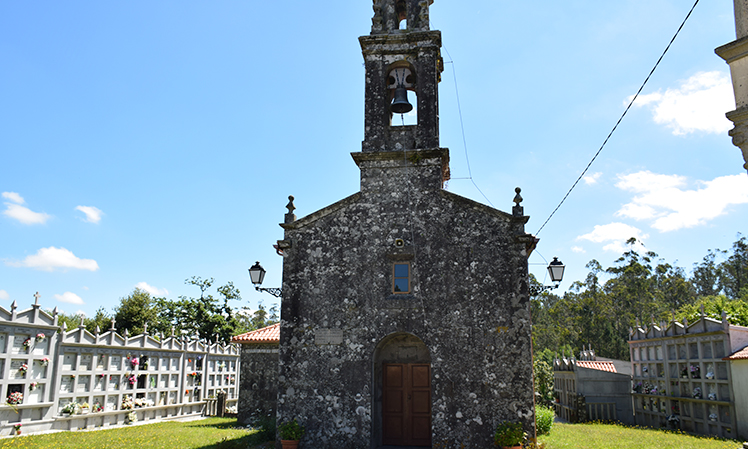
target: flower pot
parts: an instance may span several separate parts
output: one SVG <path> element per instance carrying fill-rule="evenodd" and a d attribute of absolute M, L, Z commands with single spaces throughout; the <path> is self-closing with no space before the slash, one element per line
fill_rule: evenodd
<path fill-rule="evenodd" d="M 299 440 L 281 440 L 282 448 L 285 449 L 297 449 L 299 444 Z"/>

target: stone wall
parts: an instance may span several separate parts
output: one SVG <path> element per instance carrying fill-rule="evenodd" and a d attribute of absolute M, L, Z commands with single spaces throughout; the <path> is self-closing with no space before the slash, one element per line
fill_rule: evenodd
<path fill-rule="evenodd" d="M 534 436 L 534 408 L 531 355 L 531 325 L 527 287 L 527 250 L 517 237 L 524 236 L 525 216 L 513 216 L 440 189 L 446 150 L 427 150 L 408 160 L 405 153 L 354 155 L 362 171 L 362 192 L 292 223 L 286 224 L 284 262 L 278 408 L 281 421 L 296 418 L 308 428 L 303 442 L 313 447 L 360 448 L 381 446 L 381 361 L 377 356 L 393 336 L 407 334 L 419 339 L 427 349 L 432 371 L 432 431 L 434 447 L 491 447 L 494 427 L 502 420 L 522 421 L 527 431 Z M 412 272 L 412 294 L 392 293 L 392 262 L 410 261 Z"/>
<path fill-rule="evenodd" d="M 241 344 L 241 365 L 243 370 L 239 392 L 238 419 L 240 423 L 249 424 L 260 414 L 275 417 L 277 408 L 277 396 L 278 388 L 277 384 L 278 372 L 278 343 L 274 344 Z"/>

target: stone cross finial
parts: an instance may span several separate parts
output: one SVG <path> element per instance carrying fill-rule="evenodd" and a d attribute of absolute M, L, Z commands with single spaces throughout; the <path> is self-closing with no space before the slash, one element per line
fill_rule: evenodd
<path fill-rule="evenodd" d="M 38 291 L 33 295 L 35 298 L 35 305 L 39 305 L 38 304 L 39 299 L 41 296 Z"/>
<path fill-rule="evenodd" d="M 702 319 L 705 315 L 705 309 L 703 303 L 700 308 L 700 312 Z"/>
<path fill-rule="evenodd" d="M 95 330 L 95 334 L 98 336 L 100 333 L 100 327 L 101 326 L 97 325 Z"/>
<path fill-rule="evenodd" d="M 114 331 L 115 329 L 115 320 L 113 317 L 111 320 L 111 326 L 110 330 Z"/>
<path fill-rule="evenodd" d="M 82 315 L 81 314 L 79 327 L 83 328 L 84 326 L 85 328 L 84 321 L 84 316 Z"/>
<path fill-rule="evenodd" d="M 284 221 L 286 223 L 293 223 L 296 219 L 296 217 L 293 212 L 296 208 L 293 202 L 295 198 L 291 195 L 289 195 L 288 200 L 289 198 L 289 203 L 285 206 L 288 210 L 288 214 L 285 214 Z"/>
<path fill-rule="evenodd" d="M 145 323 L 144 324 L 144 328 L 143 332 L 144 334 L 148 334 L 148 330 L 147 332 L 148 326 L 147 322 Z"/>
<path fill-rule="evenodd" d="M 521 188 L 516 186 L 515 190 L 516 194 L 513 200 L 515 204 L 512 209 L 512 212 L 513 216 L 523 216 L 524 211 L 522 206 L 520 204 L 523 200 L 523 199 L 520 194 L 521 190 Z"/>
<path fill-rule="evenodd" d="M 17 310 L 17 304 L 15 300 L 14 300 L 12 304 L 11 305 L 11 311 L 15 310 L 16 308 Z"/>

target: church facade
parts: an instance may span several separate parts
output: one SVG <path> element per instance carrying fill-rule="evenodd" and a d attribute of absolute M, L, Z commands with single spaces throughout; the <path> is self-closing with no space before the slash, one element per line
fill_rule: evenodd
<path fill-rule="evenodd" d="M 530 436 L 534 436 L 534 406 L 527 259 L 537 239 L 528 234 L 518 188 L 512 213 L 503 212 L 444 190 L 444 183 L 449 177 L 449 150 L 439 146 L 438 84 L 443 67 L 440 31 L 429 30 L 428 9 L 433 0 L 375 0 L 371 34 L 359 38 L 366 67 L 365 133 L 361 151 L 351 154 L 361 173 L 360 192 L 297 220 L 291 202 L 283 226 L 285 238 L 277 243 L 284 255 L 277 405 L 279 423 L 295 419 L 307 428 L 301 444 L 309 448 L 375 448 L 383 446 L 463 448 L 492 448 L 494 428 L 500 421 L 520 421 Z M 417 115 L 417 124 L 397 126 L 399 115 L 412 107 Z"/>

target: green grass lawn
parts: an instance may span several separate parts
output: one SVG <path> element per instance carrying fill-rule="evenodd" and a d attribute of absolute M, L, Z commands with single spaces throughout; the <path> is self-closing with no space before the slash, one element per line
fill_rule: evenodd
<path fill-rule="evenodd" d="M 711 438 L 695 437 L 687 434 L 642 428 L 628 427 L 610 424 L 569 424 L 555 423 L 550 434 L 539 437 L 538 441 L 546 444 L 547 449 L 622 449 L 643 448 L 670 449 L 735 449 L 742 448 L 742 442 L 731 440 L 720 440 Z"/>
<path fill-rule="evenodd" d="M 264 442 L 258 432 L 237 426 L 236 418 L 207 418 L 207 419 L 185 422 L 164 422 L 156 424 L 138 425 L 99 431 L 77 431 L 28 436 L 19 436 L 0 440 L 0 448 L 90 449 L 99 448 L 191 448 L 244 449 L 257 447 Z"/>
<path fill-rule="evenodd" d="M 132 447 L 140 449 L 157 448 L 179 448 L 256 449 L 269 447 L 258 432 L 239 427 L 235 418 L 210 418 L 187 422 L 168 422 L 96 431 L 78 431 L 30 436 L 21 436 L 0 440 L 0 448 L 27 448 L 74 449 L 123 448 Z M 540 436 L 539 441 L 546 444 L 546 449 L 630 449 L 634 448 L 679 449 L 742 449 L 742 442 L 695 437 L 685 434 L 607 424 L 567 424 L 555 423 L 549 435 Z"/>

